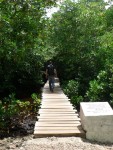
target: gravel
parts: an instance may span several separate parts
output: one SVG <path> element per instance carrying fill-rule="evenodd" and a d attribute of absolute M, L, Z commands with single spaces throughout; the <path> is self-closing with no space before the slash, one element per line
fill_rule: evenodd
<path fill-rule="evenodd" d="M 113 144 L 109 144 L 103 143 L 94 142 L 78 137 L 56 137 L 38 138 L 34 139 L 32 134 L 28 136 L 22 137 L 10 138 L 12 137 L 6 138 L 5 138 L 2 140 L 0 140 L 0 150 L 9 150 L 7 149 L 14 150 L 113 150 Z"/>

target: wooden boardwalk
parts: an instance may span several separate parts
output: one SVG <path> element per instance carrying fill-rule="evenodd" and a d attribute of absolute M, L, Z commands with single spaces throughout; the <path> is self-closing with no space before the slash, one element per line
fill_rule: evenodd
<path fill-rule="evenodd" d="M 41 108 L 39 110 L 37 118 L 38 120 L 35 125 L 34 132 L 34 137 L 39 137 L 58 136 L 76 136 L 85 137 L 85 133 L 82 128 L 81 124 L 80 119 L 77 112 L 74 108 L 70 102 L 70 101 L 66 95 L 65 95 L 60 87 L 58 80 L 58 78 L 55 83 L 55 88 L 53 93 L 52 94 L 49 90 L 49 86 L 48 81 L 45 85 L 43 89 L 42 96 Z"/>

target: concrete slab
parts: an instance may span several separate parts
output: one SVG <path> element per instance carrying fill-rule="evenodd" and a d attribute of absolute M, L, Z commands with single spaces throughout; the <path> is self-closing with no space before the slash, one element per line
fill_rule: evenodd
<path fill-rule="evenodd" d="M 113 143 L 113 111 L 108 102 L 82 102 L 80 105 L 80 114 L 81 122 L 83 127 L 86 132 L 86 138 L 89 139 L 101 142 L 108 142 Z"/>

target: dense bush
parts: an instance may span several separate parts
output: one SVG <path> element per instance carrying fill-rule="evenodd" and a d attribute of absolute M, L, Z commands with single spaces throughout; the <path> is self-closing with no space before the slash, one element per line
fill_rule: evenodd
<path fill-rule="evenodd" d="M 77 81 L 73 80 L 69 80 L 66 84 L 66 82 L 62 85 L 64 93 L 70 98 L 71 102 L 73 105 L 74 106 L 77 108 L 79 108 L 79 103 L 83 101 L 83 97 L 79 95 L 79 91 L 78 93 L 79 89 L 79 83 Z"/>
<path fill-rule="evenodd" d="M 42 0 L 37 0 L 33 1 L 29 0 L 8 1 L 4 0 L 0 1 L 0 18 L 1 16 L 0 23 L 0 96 L 3 97 L 13 92 L 17 92 L 16 93 L 20 91 L 24 93 L 30 93 L 34 91 L 38 86 L 39 89 L 42 82 L 42 76 L 41 72 L 43 67 L 43 64 L 45 60 L 44 55 L 44 50 L 45 46 L 44 39 L 45 35 L 44 34 L 44 30 L 46 22 L 44 18 L 45 12 L 45 8 L 50 6 L 54 4 L 52 0 L 48 1 Z"/>
<path fill-rule="evenodd" d="M 89 100 L 90 101 L 108 101 L 111 105 L 113 108 L 113 65 L 111 65 L 104 71 L 102 71 L 98 74 L 97 79 L 90 81 L 90 85 L 89 89 L 86 93 L 87 96 L 86 96 Z"/>

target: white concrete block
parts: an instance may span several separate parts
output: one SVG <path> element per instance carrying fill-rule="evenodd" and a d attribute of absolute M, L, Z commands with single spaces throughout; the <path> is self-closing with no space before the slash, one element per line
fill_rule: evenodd
<path fill-rule="evenodd" d="M 104 143 L 113 143 L 113 132 L 103 132 L 98 130 L 98 132 L 97 130 L 98 134 L 96 134 L 93 132 L 87 132 L 86 137 L 88 139 L 94 141 L 96 141 Z"/>
<path fill-rule="evenodd" d="M 83 127 L 86 132 L 86 138 L 102 142 L 112 142 L 113 144 L 113 111 L 108 102 L 82 102 L 80 105 L 80 114 L 81 122 Z"/>

